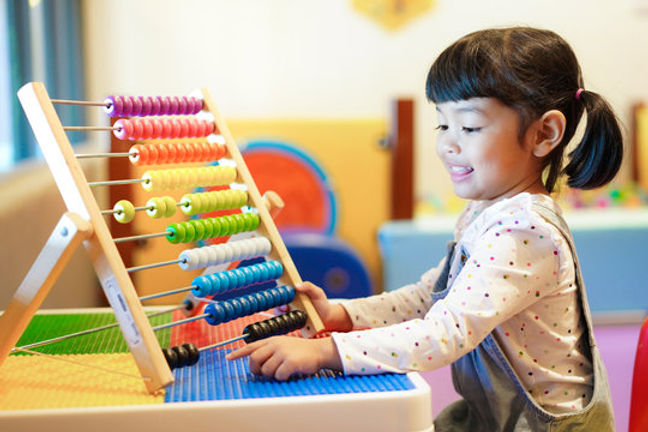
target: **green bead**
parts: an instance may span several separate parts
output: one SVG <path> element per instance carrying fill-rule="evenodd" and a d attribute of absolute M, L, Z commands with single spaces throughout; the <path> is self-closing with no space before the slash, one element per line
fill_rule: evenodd
<path fill-rule="evenodd" d="M 185 234 L 185 229 L 180 225 L 175 223 L 168 226 L 166 230 L 169 233 L 166 237 L 168 241 L 174 244 L 180 243 L 184 240 Z"/>
<path fill-rule="evenodd" d="M 237 233 L 243 232 L 248 230 L 246 229 L 247 223 L 246 218 L 244 214 L 236 214 L 232 216 L 234 217 L 234 218 L 237 222 Z"/>
<path fill-rule="evenodd" d="M 191 242 L 195 241 L 196 235 L 196 231 L 194 226 L 190 223 L 186 222 L 183 222 L 179 225 L 184 227 L 186 232 L 184 242 Z"/>
<path fill-rule="evenodd" d="M 222 226 L 220 220 L 220 218 L 212 218 L 212 236 L 213 238 L 221 236 Z"/>
<path fill-rule="evenodd" d="M 201 220 L 202 224 L 205 228 L 204 239 L 212 238 L 213 236 L 213 228 L 214 230 L 213 223 L 213 218 L 206 218 L 208 219 L 203 219 Z"/>
<path fill-rule="evenodd" d="M 199 241 L 205 239 L 205 228 L 202 222 L 202 220 L 193 220 L 192 226 L 193 225 L 194 226 L 196 233 L 195 241 Z"/>
<path fill-rule="evenodd" d="M 253 231 L 257 229 L 260 223 L 260 219 L 257 213 L 248 213 L 246 214 L 248 223 L 247 231 Z"/>
<path fill-rule="evenodd" d="M 228 235 L 232 235 L 238 232 L 238 222 L 234 215 L 230 215 L 226 216 L 230 225 L 229 226 L 229 230 Z"/>
<path fill-rule="evenodd" d="M 229 235 L 230 229 L 230 223 L 226 216 L 219 218 L 220 224 L 220 232 L 219 236 L 225 236 Z"/>

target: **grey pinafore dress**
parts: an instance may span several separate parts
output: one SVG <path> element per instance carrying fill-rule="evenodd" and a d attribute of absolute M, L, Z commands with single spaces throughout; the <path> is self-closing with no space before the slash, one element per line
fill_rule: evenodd
<path fill-rule="evenodd" d="M 492 334 L 486 337 L 475 349 L 451 364 L 454 387 L 464 398 L 446 407 L 435 419 L 435 432 L 481 432 L 516 431 L 553 432 L 574 431 L 601 432 L 614 431 L 614 421 L 607 375 L 594 339 L 590 313 L 579 264 L 570 231 L 561 216 L 552 209 L 536 203 L 533 208 L 539 215 L 558 228 L 569 244 L 575 262 L 576 280 L 580 293 L 581 307 L 584 315 L 593 368 L 593 396 L 587 406 L 581 410 L 563 414 L 552 414 L 536 404 L 524 388 L 520 380 Z M 432 295 L 435 301 L 445 297 L 450 289 L 447 285 L 449 271 L 454 245 L 450 245 L 444 270 L 438 280 Z"/>

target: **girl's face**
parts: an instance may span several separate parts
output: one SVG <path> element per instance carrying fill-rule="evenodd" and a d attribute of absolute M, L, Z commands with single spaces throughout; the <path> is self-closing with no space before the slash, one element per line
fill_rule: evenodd
<path fill-rule="evenodd" d="M 495 98 L 473 98 L 466 100 L 445 102 L 437 105 L 438 123 L 439 121 L 436 149 L 439 156 L 444 163 L 450 175 L 456 195 L 464 199 L 479 200 L 489 200 L 510 197 L 522 192 L 537 193 L 547 193 L 541 181 L 541 160 L 533 155 L 534 135 L 529 127 L 521 143 L 518 136 L 519 114 L 514 110 L 506 106 Z"/>

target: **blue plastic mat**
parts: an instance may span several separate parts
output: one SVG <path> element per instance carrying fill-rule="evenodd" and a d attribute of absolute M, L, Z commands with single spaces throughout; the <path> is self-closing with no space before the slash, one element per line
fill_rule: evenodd
<path fill-rule="evenodd" d="M 222 349 L 202 352 L 198 363 L 194 366 L 181 368 L 174 370 L 175 382 L 167 388 L 165 402 L 175 402 L 240 399 L 297 396 L 397 391 L 414 389 L 416 387 L 406 375 L 390 374 L 359 376 L 345 376 L 329 371 L 323 371 L 314 376 L 293 379 L 283 382 L 256 376 L 250 373 L 247 358 L 229 362 L 224 356 L 231 350 Z"/>

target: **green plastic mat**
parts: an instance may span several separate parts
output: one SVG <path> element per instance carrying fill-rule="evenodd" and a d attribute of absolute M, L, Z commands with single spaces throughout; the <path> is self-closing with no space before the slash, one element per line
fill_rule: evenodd
<path fill-rule="evenodd" d="M 16 345 L 20 347 L 37 342 L 52 339 L 64 335 L 80 332 L 87 329 L 92 329 L 111 324 L 116 322 L 114 315 L 108 312 L 102 313 L 39 314 L 35 315 Z M 129 350 L 118 326 L 80 336 L 29 349 L 49 354 L 88 354 L 128 352 Z M 170 311 L 159 315 L 151 316 L 150 321 L 151 325 L 155 326 L 167 323 L 173 319 Z M 155 332 L 161 347 L 166 347 L 170 344 L 171 329 L 165 329 Z M 15 353 L 19 355 L 24 353 Z"/>

